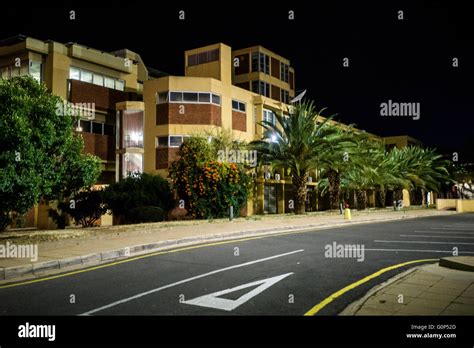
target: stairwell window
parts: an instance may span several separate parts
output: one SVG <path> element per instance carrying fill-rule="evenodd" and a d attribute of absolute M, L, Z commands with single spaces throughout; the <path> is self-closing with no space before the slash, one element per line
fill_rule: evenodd
<path fill-rule="evenodd" d="M 252 71 L 255 72 L 262 72 L 266 74 L 270 74 L 270 57 L 267 55 L 263 53 L 259 52 L 253 52 L 252 55 Z"/>
<path fill-rule="evenodd" d="M 263 112 L 263 121 L 270 122 L 271 124 L 276 125 L 276 119 L 275 114 L 273 111 L 266 109 L 264 109 Z"/>

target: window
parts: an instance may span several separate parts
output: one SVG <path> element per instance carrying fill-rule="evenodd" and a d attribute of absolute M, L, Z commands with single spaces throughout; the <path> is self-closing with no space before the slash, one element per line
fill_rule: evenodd
<path fill-rule="evenodd" d="M 181 136 L 170 136 L 169 139 L 169 146 L 172 147 L 177 147 L 181 146 L 181 145 L 183 141 L 183 137 Z"/>
<path fill-rule="evenodd" d="M 210 93 L 199 93 L 199 102 L 202 103 L 210 103 L 211 96 Z"/>
<path fill-rule="evenodd" d="M 258 80 L 256 81 L 252 81 L 251 86 L 252 86 L 251 89 L 252 92 L 259 93 L 259 82 Z"/>
<path fill-rule="evenodd" d="M 96 122 L 92 122 L 92 133 L 97 134 L 103 134 L 103 123 Z"/>
<path fill-rule="evenodd" d="M 88 71 L 84 70 L 81 70 L 80 79 L 81 81 L 89 83 L 92 83 L 92 73 Z"/>
<path fill-rule="evenodd" d="M 104 124 L 104 135 L 113 136 L 115 135 L 115 129 L 114 125 L 108 124 Z"/>
<path fill-rule="evenodd" d="M 281 92 L 281 101 L 284 103 L 289 104 L 289 91 L 282 89 Z"/>
<path fill-rule="evenodd" d="M 212 94 L 212 103 L 219 105 L 220 105 L 220 96 L 215 94 Z"/>
<path fill-rule="evenodd" d="M 256 81 L 252 81 L 252 92 L 254 92 L 262 95 L 268 97 L 270 97 L 270 84 L 266 82 L 258 80 Z"/>
<path fill-rule="evenodd" d="M 125 177 L 129 176 L 133 173 L 142 173 L 143 171 L 143 154 L 135 153 L 126 153 L 122 155 L 121 161 L 123 165 L 123 177 Z"/>
<path fill-rule="evenodd" d="M 8 79 L 9 77 L 9 72 L 8 67 L 2 67 L 4 68 L 0 68 L 0 77 L 4 79 Z"/>
<path fill-rule="evenodd" d="M 235 111 L 245 112 L 246 110 L 246 104 L 242 102 L 236 100 L 232 100 L 232 109 Z"/>
<path fill-rule="evenodd" d="M 260 71 L 266 73 L 264 74 L 268 74 L 270 73 L 269 62 L 269 56 L 266 55 L 262 53 L 260 53 L 259 62 L 259 67 Z"/>
<path fill-rule="evenodd" d="M 79 80 L 84 82 L 91 83 L 108 88 L 124 91 L 125 87 L 125 81 L 120 79 L 113 78 L 105 76 L 99 73 L 94 73 L 90 71 L 84 69 L 80 69 L 75 67 L 70 67 L 69 72 L 69 78 L 75 80 Z M 30 64 L 30 74 L 32 74 L 32 70 L 41 72 L 41 63 L 33 62 L 29 62 L 39 64 L 39 66 L 33 67 Z M 35 72 L 36 76 L 39 73 Z M 33 74 L 32 76 L 36 78 Z"/>
<path fill-rule="evenodd" d="M 285 82 L 289 82 L 289 65 L 285 64 L 281 62 L 280 65 L 280 79 Z"/>
<path fill-rule="evenodd" d="M 183 92 L 183 101 L 186 102 L 198 102 L 198 93 L 187 92 Z"/>
<path fill-rule="evenodd" d="M 253 52 L 252 55 L 252 72 L 258 72 L 259 70 L 259 52 Z"/>
<path fill-rule="evenodd" d="M 276 124 L 276 120 L 274 112 L 270 110 L 266 109 L 264 109 L 263 112 L 263 121 L 269 122 L 273 124 L 274 125 Z"/>
<path fill-rule="evenodd" d="M 255 72 L 262 72 L 266 74 L 270 74 L 270 57 L 267 55 L 263 53 L 259 52 L 253 52 L 252 55 L 252 71 Z"/>
<path fill-rule="evenodd" d="M 39 62 L 34 61 L 30 61 L 29 64 L 29 74 L 35 79 L 40 82 L 41 80 L 41 70 L 42 64 Z"/>
<path fill-rule="evenodd" d="M 164 147 L 168 147 L 168 136 L 159 136 L 161 137 L 157 137 L 157 147 L 161 148 Z"/>
<path fill-rule="evenodd" d="M 175 102 L 179 102 L 183 101 L 183 93 L 181 92 L 170 92 L 170 101 Z"/>
<path fill-rule="evenodd" d="M 100 86 L 104 86 L 104 76 L 98 74 L 94 74 L 93 77 L 93 83 Z"/>
<path fill-rule="evenodd" d="M 263 81 L 260 81 L 259 85 L 260 93 L 261 94 L 267 97 L 270 97 L 270 85 L 267 83 Z"/>
<path fill-rule="evenodd" d="M 113 78 L 105 77 L 104 78 L 104 86 L 108 88 L 115 89 L 115 82 Z"/>
<path fill-rule="evenodd" d="M 124 91 L 124 80 L 117 79 L 116 81 L 115 79 L 115 89 L 120 91 Z"/>
<path fill-rule="evenodd" d="M 163 103 L 169 102 L 168 101 L 168 95 L 169 95 L 168 91 L 166 92 L 162 92 L 158 93 L 157 98 L 157 102 L 158 104 Z"/>
<path fill-rule="evenodd" d="M 82 132 L 90 133 L 91 131 L 91 122 L 89 121 L 80 120 L 79 123 L 79 125 L 82 130 Z"/>
<path fill-rule="evenodd" d="M 185 103 L 212 103 L 220 105 L 220 96 L 218 95 L 207 92 L 189 92 L 172 91 L 168 92 L 163 92 L 158 94 L 157 99 L 157 103 L 163 103 L 167 102 L 178 103 L 182 102 Z"/>
<path fill-rule="evenodd" d="M 209 62 L 216 61 L 219 59 L 219 52 L 218 48 L 213 50 L 207 51 L 191 55 L 188 56 L 188 66 L 190 66 L 207 63 Z"/>
<path fill-rule="evenodd" d="M 70 79 L 79 80 L 80 80 L 80 70 L 76 68 L 72 67 L 70 67 L 69 76 Z"/>

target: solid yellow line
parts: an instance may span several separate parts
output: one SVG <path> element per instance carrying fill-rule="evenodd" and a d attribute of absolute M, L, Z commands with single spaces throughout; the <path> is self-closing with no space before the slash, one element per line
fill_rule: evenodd
<path fill-rule="evenodd" d="M 411 264 L 416 263 L 437 261 L 439 259 L 424 259 L 420 260 L 416 260 L 398 264 L 384 268 L 360 280 L 355 282 L 332 294 L 306 312 L 303 316 L 313 316 L 330 303 L 342 295 L 364 283 L 365 283 L 391 270 L 395 269 Z"/>

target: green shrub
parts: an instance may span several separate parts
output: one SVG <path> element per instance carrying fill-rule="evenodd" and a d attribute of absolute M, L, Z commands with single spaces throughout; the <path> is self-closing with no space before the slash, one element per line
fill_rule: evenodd
<path fill-rule="evenodd" d="M 74 220 L 76 225 L 81 225 L 84 227 L 91 227 L 107 212 L 107 208 L 104 202 L 104 190 L 85 190 L 76 194 L 67 207 L 66 211 Z"/>
<path fill-rule="evenodd" d="M 139 207 L 131 209 L 126 215 L 126 220 L 131 223 L 140 223 L 151 222 L 164 221 L 166 216 L 166 212 L 162 208 L 158 207 L 150 206 L 143 207 Z"/>
<path fill-rule="evenodd" d="M 112 184 L 106 188 L 104 195 L 104 199 L 108 207 L 114 215 L 118 217 L 120 222 L 125 224 L 132 223 L 145 222 L 136 219 L 142 215 L 138 213 L 132 214 L 131 211 L 135 209 L 139 210 L 145 207 L 157 207 L 163 210 L 163 217 L 174 205 L 173 196 L 167 180 L 158 175 L 154 175 L 144 173 L 140 174 L 134 174 L 117 183 Z M 133 221 L 129 221 L 131 217 Z"/>

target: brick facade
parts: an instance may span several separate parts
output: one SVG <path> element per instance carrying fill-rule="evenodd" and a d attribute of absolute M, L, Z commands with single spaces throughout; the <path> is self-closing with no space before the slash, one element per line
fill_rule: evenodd
<path fill-rule="evenodd" d="M 179 148 L 171 148 L 165 147 L 167 148 L 157 148 L 155 151 L 155 169 L 168 169 L 169 165 L 178 158 L 178 154 Z"/>
<path fill-rule="evenodd" d="M 115 110 L 115 105 L 116 103 L 128 100 L 128 94 L 125 92 L 112 89 L 76 80 L 69 80 L 70 84 L 69 101 L 73 103 L 95 103 L 95 109 L 104 111 L 111 110 Z"/>
<path fill-rule="evenodd" d="M 247 126 L 246 113 L 237 111 L 232 111 L 232 129 L 244 132 L 246 132 L 247 129 L 246 124 Z"/>
<path fill-rule="evenodd" d="M 115 137 L 105 135 L 89 133 L 80 133 L 84 140 L 85 152 L 93 154 L 97 156 L 103 160 L 111 161 L 115 161 Z"/>
<path fill-rule="evenodd" d="M 222 126 L 221 107 L 217 105 L 211 104 L 174 103 L 166 103 L 156 105 L 156 125 L 173 124 L 188 124 L 209 125 Z M 180 105 L 184 108 L 184 113 L 180 115 Z"/>

